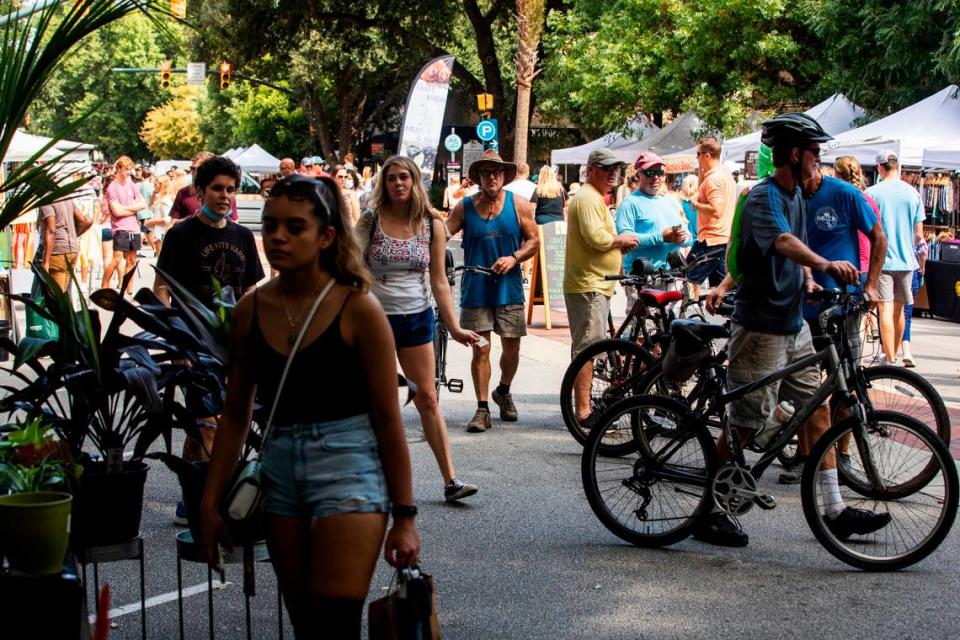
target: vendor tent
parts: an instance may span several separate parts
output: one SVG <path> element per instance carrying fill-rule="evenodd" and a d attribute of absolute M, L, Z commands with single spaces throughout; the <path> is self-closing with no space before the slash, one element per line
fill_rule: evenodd
<path fill-rule="evenodd" d="M 877 154 L 886 149 L 891 149 L 898 153 L 900 164 L 907 166 L 922 166 L 924 148 L 936 146 L 946 140 L 960 138 L 960 99 L 957 85 L 950 85 L 939 92 L 917 103 L 884 118 L 838 135 L 825 145 L 824 161 L 831 162 L 840 156 L 853 155 L 864 165 L 873 166 Z"/>
<path fill-rule="evenodd" d="M 49 143 L 50 139 L 25 133 L 21 129 L 14 132 L 11 143 L 2 162 L 24 162 L 43 149 Z M 52 147 L 43 154 L 41 159 L 48 160 L 57 156 L 58 152 L 56 148 Z"/>
<path fill-rule="evenodd" d="M 805 113 L 817 120 L 824 129 L 832 135 L 848 131 L 856 119 L 866 115 L 862 109 L 850 101 L 842 93 L 838 93 L 809 109 Z M 754 151 L 759 150 L 761 134 L 759 130 L 749 134 L 728 140 L 723 143 L 723 151 L 722 160 L 743 163 L 747 151 Z"/>
<path fill-rule="evenodd" d="M 626 141 L 615 144 L 610 148 L 621 161 L 630 164 L 634 162 L 641 151 L 651 151 L 662 157 L 685 149 L 696 143 L 697 133 L 704 128 L 704 124 L 695 113 L 688 112 L 675 119 L 671 124 L 637 141 Z"/>
<path fill-rule="evenodd" d="M 243 169 L 251 173 L 278 173 L 280 160 L 272 155 L 255 143 L 231 159 Z"/>
<path fill-rule="evenodd" d="M 618 133 L 608 133 L 595 140 L 575 147 L 553 150 L 551 154 L 551 164 L 555 166 L 566 164 L 585 164 L 591 151 L 602 148 L 610 148 L 617 144 L 641 140 L 647 136 L 659 130 L 659 128 L 645 117 L 641 117 L 631 122 L 629 134 L 625 136 Z"/>
<path fill-rule="evenodd" d="M 948 142 L 942 142 L 934 146 L 926 147 L 923 152 L 922 161 L 922 166 L 933 169 L 943 169 L 960 170 L 960 136 Z"/>

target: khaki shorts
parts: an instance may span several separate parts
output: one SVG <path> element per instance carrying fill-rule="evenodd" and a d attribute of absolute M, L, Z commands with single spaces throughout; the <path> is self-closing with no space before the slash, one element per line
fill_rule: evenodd
<path fill-rule="evenodd" d="M 571 349 L 571 357 L 575 358 L 579 353 L 592 344 L 609 336 L 607 330 L 607 323 L 610 307 L 610 298 L 601 293 L 595 292 L 575 293 L 564 294 L 565 301 L 572 340 Z"/>
<path fill-rule="evenodd" d="M 519 338 L 527 335 L 523 304 L 512 304 L 493 307 L 461 308 L 460 323 L 462 329 L 478 332 L 486 332 L 493 331 L 498 335 L 505 338 Z"/>
<path fill-rule="evenodd" d="M 51 255 L 49 266 L 49 276 L 55 281 L 62 291 L 66 291 L 70 281 L 70 273 L 76 263 L 77 257 L 77 253 L 69 253 L 67 254 Z"/>
<path fill-rule="evenodd" d="M 795 335 L 777 335 L 747 330 L 737 323 L 732 323 L 731 337 L 729 342 L 728 391 L 757 380 L 783 368 L 799 359 L 815 353 L 808 324 L 804 323 L 799 333 Z M 796 410 L 814 394 L 821 384 L 821 369 L 815 364 L 778 381 L 750 393 L 731 404 L 728 415 L 731 425 L 739 428 L 757 430 L 762 429 L 773 414 L 780 400 L 788 400 L 794 403 Z"/>
<path fill-rule="evenodd" d="M 879 300 L 882 302 L 891 302 L 900 303 L 906 305 L 911 305 L 914 303 L 912 289 L 913 271 L 882 271 L 878 281 L 878 288 Z"/>

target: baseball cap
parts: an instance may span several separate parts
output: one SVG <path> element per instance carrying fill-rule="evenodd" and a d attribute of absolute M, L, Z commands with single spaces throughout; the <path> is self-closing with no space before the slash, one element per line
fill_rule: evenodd
<path fill-rule="evenodd" d="M 304 157 L 301 162 L 301 166 L 308 167 L 313 165 L 313 159 L 310 157 Z"/>
<path fill-rule="evenodd" d="M 876 157 L 876 165 L 882 165 L 892 161 L 894 162 L 898 162 L 898 154 L 893 150 L 888 148 L 881 151 Z"/>
<path fill-rule="evenodd" d="M 617 158 L 617 156 L 609 149 L 603 148 L 593 150 L 589 155 L 587 164 L 590 166 L 601 167 L 606 168 L 615 165 L 621 165 L 626 164 Z"/>
<path fill-rule="evenodd" d="M 655 153 L 648 151 L 643 151 L 638 156 L 634 164 L 634 168 L 639 171 L 649 169 L 656 166 L 665 164 L 663 160 Z"/>

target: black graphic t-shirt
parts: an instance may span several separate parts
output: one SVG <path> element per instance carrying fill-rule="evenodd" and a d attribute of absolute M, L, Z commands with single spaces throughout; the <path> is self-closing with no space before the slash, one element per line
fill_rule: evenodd
<path fill-rule="evenodd" d="M 203 222 L 195 216 L 174 225 L 164 236 L 162 247 L 156 266 L 212 309 L 215 292 L 211 277 L 215 276 L 221 286 L 232 286 L 238 298 L 244 289 L 251 287 L 264 277 L 253 233 L 247 228 L 228 220 L 224 228 L 215 228 Z"/>

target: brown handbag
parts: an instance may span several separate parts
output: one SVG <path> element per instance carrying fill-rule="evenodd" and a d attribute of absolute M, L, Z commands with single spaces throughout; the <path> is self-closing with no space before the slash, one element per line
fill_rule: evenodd
<path fill-rule="evenodd" d="M 411 569 L 398 569 L 395 581 L 389 594 L 370 603 L 368 608 L 369 634 L 370 640 L 441 640 L 441 635 L 436 607 L 435 588 L 433 577 L 422 572 L 417 566 Z"/>

